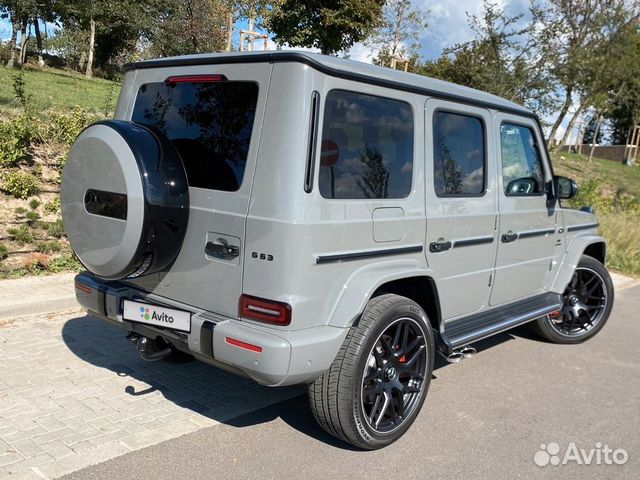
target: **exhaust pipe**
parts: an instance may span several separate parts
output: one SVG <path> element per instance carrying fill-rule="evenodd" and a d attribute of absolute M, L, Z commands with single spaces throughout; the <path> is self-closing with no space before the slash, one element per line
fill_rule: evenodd
<path fill-rule="evenodd" d="M 135 344 L 138 352 L 143 360 L 152 362 L 161 360 L 170 355 L 173 351 L 169 344 L 160 339 L 151 339 L 132 332 L 125 337 Z"/>
<path fill-rule="evenodd" d="M 469 345 L 456 349 L 447 355 L 441 353 L 447 362 L 452 363 L 457 363 L 461 362 L 464 358 L 469 358 L 476 354 L 476 349 Z"/>

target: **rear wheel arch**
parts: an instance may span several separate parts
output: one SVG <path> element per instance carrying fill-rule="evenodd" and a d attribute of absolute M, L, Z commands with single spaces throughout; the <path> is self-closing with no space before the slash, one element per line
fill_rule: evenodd
<path fill-rule="evenodd" d="M 439 297 L 437 287 L 434 279 L 427 276 L 412 276 L 386 282 L 378 287 L 370 298 L 373 298 L 385 294 L 394 294 L 411 299 L 419 305 L 426 313 L 431 325 L 432 329 L 438 332 L 441 320 L 441 315 Z"/>

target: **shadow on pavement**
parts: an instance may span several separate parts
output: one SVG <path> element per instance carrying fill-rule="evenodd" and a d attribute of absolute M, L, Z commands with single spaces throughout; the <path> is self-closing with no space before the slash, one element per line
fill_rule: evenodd
<path fill-rule="evenodd" d="M 180 357 L 175 361 L 146 362 L 140 358 L 134 346 L 124 338 L 126 332 L 93 317 L 83 316 L 69 319 L 63 327 L 62 336 L 67 347 L 79 358 L 95 366 L 110 370 L 120 377 L 128 377 L 137 382 L 144 382 L 148 387 L 144 388 L 128 385 L 124 387 L 124 393 L 132 397 L 143 397 L 159 391 L 165 399 L 177 405 L 222 423 L 240 428 L 271 421 L 279 417 L 293 428 L 322 442 L 343 449 L 354 448 L 326 433 L 316 424 L 308 407 L 304 387 L 299 386 L 272 388 L 259 385 L 254 382 L 197 361 L 187 361 Z M 536 338 L 525 328 L 519 328 L 510 333 L 503 333 L 474 344 L 478 353 L 519 336 L 527 338 Z M 433 379 L 437 378 L 438 370 L 450 365 L 442 356 L 436 354 Z"/>

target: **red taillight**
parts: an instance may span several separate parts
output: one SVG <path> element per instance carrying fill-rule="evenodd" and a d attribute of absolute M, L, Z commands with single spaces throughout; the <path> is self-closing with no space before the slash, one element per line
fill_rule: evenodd
<path fill-rule="evenodd" d="M 223 75 L 218 74 L 214 75 L 192 75 L 172 76 L 167 78 L 165 82 L 170 84 L 181 83 L 210 83 L 224 81 L 228 79 Z"/>
<path fill-rule="evenodd" d="M 75 287 L 76 289 L 88 294 L 91 294 L 93 291 L 93 289 L 87 286 L 80 283 L 75 283 Z"/>
<path fill-rule="evenodd" d="M 279 325 L 289 325 L 291 321 L 291 306 L 285 303 L 264 299 L 243 294 L 240 298 L 239 305 L 239 314 L 241 317 Z"/>
<path fill-rule="evenodd" d="M 230 337 L 226 337 L 225 340 L 226 343 L 231 345 L 251 351 L 258 353 L 262 353 L 262 347 L 244 342 Z"/>

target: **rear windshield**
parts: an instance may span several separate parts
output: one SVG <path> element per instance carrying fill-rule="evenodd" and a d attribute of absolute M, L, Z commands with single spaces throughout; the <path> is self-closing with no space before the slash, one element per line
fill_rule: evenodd
<path fill-rule="evenodd" d="M 190 186 L 225 191 L 235 191 L 239 189 L 243 179 L 255 114 L 259 86 L 253 82 L 240 82 L 221 81 L 210 83 L 203 82 L 187 83 L 151 83 L 140 86 L 131 121 L 148 126 L 165 134 L 176 148 L 184 164 Z"/>

